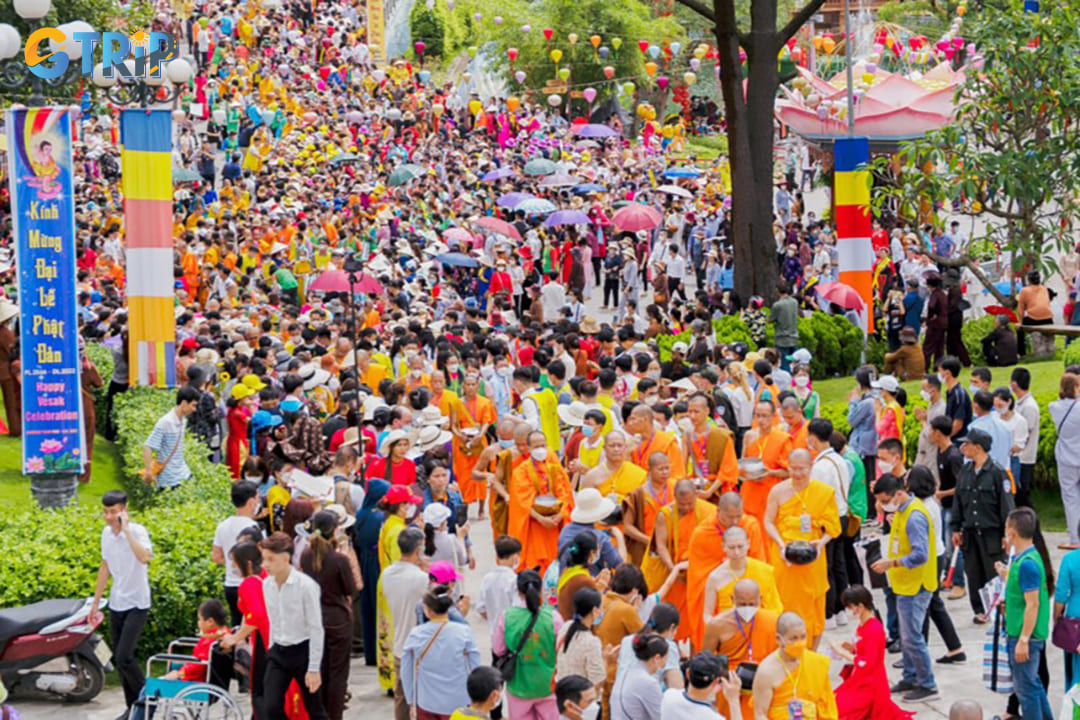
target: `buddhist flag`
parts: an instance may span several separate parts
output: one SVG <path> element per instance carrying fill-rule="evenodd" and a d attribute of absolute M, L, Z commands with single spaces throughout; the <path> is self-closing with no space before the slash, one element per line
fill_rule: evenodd
<path fill-rule="evenodd" d="M 172 214 L 172 122 L 170 110 L 127 109 L 122 111 L 120 121 L 122 174 L 122 188 L 125 205 L 126 263 L 130 364 L 130 380 L 132 384 L 171 387 L 176 385 Z"/>
<path fill-rule="evenodd" d="M 866 137 L 837 138 L 834 145 L 834 195 L 836 216 L 835 220 L 839 261 L 839 281 L 855 289 L 864 302 L 863 327 L 868 332 L 873 331 L 873 280 L 874 254 L 871 239 L 870 194 L 871 174 L 867 166 L 869 159 L 869 143 Z"/>

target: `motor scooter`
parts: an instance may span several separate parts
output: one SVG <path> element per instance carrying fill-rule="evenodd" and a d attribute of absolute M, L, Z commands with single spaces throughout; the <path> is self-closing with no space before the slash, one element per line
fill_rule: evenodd
<path fill-rule="evenodd" d="M 107 671 L 111 669 L 112 652 L 103 638 L 96 632 L 101 620 L 89 617 L 93 598 L 48 600 L 24 606 L 0 610 L 0 680 L 9 691 L 17 690 L 44 693 L 72 702 L 85 702 L 94 698 L 102 689 Z"/>

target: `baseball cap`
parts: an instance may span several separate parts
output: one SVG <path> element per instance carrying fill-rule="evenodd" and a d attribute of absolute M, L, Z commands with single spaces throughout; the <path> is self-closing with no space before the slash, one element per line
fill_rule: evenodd
<path fill-rule="evenodd" d="M 451 583 L 463 578 L 457 571 L 452 562 L 443 560 L 432 563 L 429 567 L 429 577 L 437 583 Z"/>
<path fill-rule="evenodd" d="M 990 451 L 992 443 L 992 438 L 986 431 L 976 428 L 969 430 L 965 438 L 963 439 L 962 444 L 973 444 L 978 445 L 988 452 Z"/>
<path fill-rule="evenodd" d="M 870 384 L 872 388 L 885 390 L 891 393 L 896 393 L 900 386 L 899 382 L 895 376 L 889 375 L 885 375 Z"/>
<path fill-rule="evenodd" d="M 408 487 L 401 485 L 392 485 L 384 497 L 384 503 L 390 505 L 404 503 L 418 504 L 423 501 L 418 497 L 412 494 Z"/>

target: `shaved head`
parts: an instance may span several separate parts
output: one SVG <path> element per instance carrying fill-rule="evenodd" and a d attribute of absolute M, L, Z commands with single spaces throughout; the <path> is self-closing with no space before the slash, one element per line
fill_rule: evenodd
<path fill-rule="evenodd" d="M 516 424 L 513 430 L 513 438 L 520 443 L 526 443 L 529 435 L 532 431 L 532 427 L 527 423 L 521 422 Z"/>
<path fill-rule="evenodd" d="M 735 607 L 746 606 L 751 606 L 756 607 L 760 606 L 761 600 L 760 588 L 757 582 L 751 579 L 741 579 L 735 583 L 733 594 L 733 600 Z"/>
<path fill-rule="evenodd" d="M 496 427 L 496 431 L 499 438 L 504 440 L 508 440 L 513 438 L 516 429 L 518 425 L 517 421 L 508 417 L 503 417 L 498 423 Z"/>
<path fill-rule="evenodd" d="M 649 420 L 651 422 L 653 418 L 653 413 L 652 408 L 644 404 L 639 404 L 632 409 L 629 416 L 630 418 L 645 419 Z"/>
<path fill-rule="evenodd" d="M 804 620 L 796 612 L 787 611 L 780 615 L 777 622 L 777 633 L 780 638 L 787 640 L 794 639 L 792 636 L 802 633 L 805 637 L 806 631 L 806 625 Z"/>
<path fill-rule="evenodd" d="M 670 464 L 670 460 L 666 454 L 662 452 L 653 452 L 648 459 L 648 463 L 649 471 L 665 463 Z"/>
<path fill-rule="evenodd" d="M 734 542 L 743 541 L 745 542 L 749 540 L 749 534 L 741 527 L 736 525 L 726 529 L 723 535 L 723 541 L 725 545 Z"/>
<path fill-rule="evenodd" d="M 693 511 L 697 503 L 697 490 L 692 480 L 684 478 L 676 482 L 674 489 L 675 501 L 678 513 L 685 514 Z"/>
<path fill-rule="evenodd" d="M 949 709 L 949 720 L 983 720 L 983 711 L 981 706 L 978 702 L 968 699 L 956 701 Z"/>
<path fill-rule="evenodd" d="M 717 504 L 717 520 L 720 525 L 724 527 L 730 527 L 738 525 L 741 521 L 743 517 L 743 502 L 741 496 L 735 492 L 728 492 L 721 495 Z"/>

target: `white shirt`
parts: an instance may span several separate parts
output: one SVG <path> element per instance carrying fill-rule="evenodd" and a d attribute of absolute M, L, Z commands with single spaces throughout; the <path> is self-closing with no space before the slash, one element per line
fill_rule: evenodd
<path fill-rule="evenodd" d="M 830 485 L 834 490 L 839 516 L 843 517 L 848 514 L 848 504 L 846 498 L 850 488 L 851 477 L 850 479 L 848 464 L 830 447 L 817 455 L 811 470 L 811 478 Z"/>
<path fill-rule="evenodd" d="M 269 636 L 269 646 L 280 645 L 284 647 L 297 645 L 305 642 L 309 642 L 308 672 L 320 672 L 324 643 L 324 631 L 322 620 L 320 600 L 321 590 L 316 581 L 304 573 L 291 567 L 285 582 L 279 586 L 278 581 L 269 574 L 263 581 L 263 593 L 270 627 Z"/>
<path fill-rule="evenodd" d="M 486 617 L 490 628 L 494 629 L 498 620 L 506 609 L 511 606 L 517 596 L 516 575 L 513 569 L 505 566 L 497 565 L 482 578 L 479 601 L 476 609 Z"/>
<path fill-rule="evenodd" d="M 561 317 L 562 308 L 566 305 L 566 290 L 564 286 L 557 282 L 549 282 L 541 287 L 541 300 L 543 313 L 545 322 L 554 322 Z"/>
<path fill-rule="evenodd" d="M 998 417 L 1009 429 L 1012 433 L 1013 441 L 1013 446 L 1020 447 L 1022 452 L 1026 444 L 1028 433 L 1028 425 L 1026 419 L 1022 416 L 1014 411 L 1010 417 L 1006 419 L 999 414 Z M 1012 453 L 1010 449 L 1010 455 L 1018 455 L 1021 453 Z"/>
<path fill-rule="evenodd" d="M 103 529 L 101 539 L 101 555 L 108 568 L 112 581 L 108 604 L 110 609 L 120 612 L 135 609 L 147 610 L 151 605 L 151 596 L 148 575 L 148 564 L 139 562 L 125 532 L 116 533 L 107 524 Z M 144 526 L 137 523 L 129 522 L 132 533 L 136 541 L 148 551 L 152 551 L 151 540 Z"/>
<path fill-rule="evenodd" d="M 662 696 L 659 682 L 647 672 L 640 663 L 629 669 L 615 680 L 611 698 L 611 720 L 655 720 L 661 716 Z"/>
<path fill-rule="evenodd" d="M 1032 465 L 1036 463 L 1040 428 L 1040 411 L 1037 403 L 1029 392 L 1021 399 L 1017 399 L 1015 403 L 1014 412 L 1024 418 L 1027 423 L 1028 433 L 1025 444 L 1020 454 L 1021 464 Z"/>
<path fill-rule="evenodd" d="M 539 392 L 541 388 L 535 388 L 527 391 L 523 396 L 520 408 L 524 421 L 530 425 L 534 430 L 542 430 L 542 424 L 538 402 L 533 396 Z"/>
<path fill-rule="evenodd" d="M 716 720 L 724 718 L 716 711 L 714 703 L 707 703 L 689 698 L 685 690 L 681 689 L 670 688 L 664 692 L 661 707 L 661 720 Z"/>
<path fill-rule="evenodd" d="M 398 561 L 387 567 L 379 579 L 383 589 L 383 593 L 391 614 L 394 633 L 394 657 L 399 658 L 403 655 L 405 642 L 410 632 L 416 625 L 416 605 L 422 601 L 429 585 L 428 574 L 410 562 Z"/>
<path fill-rule="evenodd" d="M 215 531 L 213 542 L 213 546 L 221 549 L 224 555 L 226 573 L 224 583 L 225 587 L 239 587 L 242 579 L 230 556 L 231 550 L 236 544 L 239 533 L 249 527 L 259 528 L 257 524 L 252 518 L 234 515 L 219 523 Z"/>
<path fill-rule="evenodd" d="M 684 280 L 686 276 L 686 263 L 684 258 L 678 255 L 667 259 L 666 271 L 668 279 Z"/>
<path fill-rule="evenodd" d="M 1055 448 L 1055 456 L 1058 464 L 1073 467 L 1080 467 L 1080 408 L 1075 407 L 1080 401 L 1071 399 L 1059 399 L 1049 403 L 1048 409 L 1058 432 Z M 1021 457 L 1022 464 L 1024 461 L 1022 452 Z"/>
<path fill-rule="evenodd" d="M 935 553 L 937 557 L 941 557 L 945 554 L 946 550 L 943 538 L 942 527 L 942 508 L 935 497 L 931 496 L 926 498 L 922 501 L 932 522 L 933 532 L 932 534 L 935 541 Z"/>

